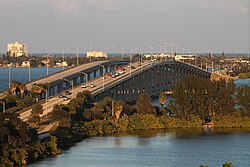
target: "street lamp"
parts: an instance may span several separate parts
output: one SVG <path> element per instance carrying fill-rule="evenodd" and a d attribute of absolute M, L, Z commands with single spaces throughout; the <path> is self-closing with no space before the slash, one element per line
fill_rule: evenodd
<path fill-rule="evenodd" d="M 92 45 L 94 45 L 94 43 L 90 43 L 90 53 L 91 51 L 92 53 Z M 90 54 L 89 56 L 90 60 L 91 62 L 91 53 Z"/>
<path fill-rule="evenodd" d="M 46 113 L 48 109 L 48 103 L 47 105 L 48 99 L 48 89 L 46 87 Z M 47 112 L 45 116 L 47 119 Z"/>
<path fill-rule="evenodd" d="M 9 74 L 8 72 L 9 76 L 9 89 L 11 85 L 10 80 L 10 68 L 11 68 L 9 63 L 8 67 L 9 65 Z"/>
<path fill-rule="evenodd" d="M 113 45 L 114 43 L 115 42 L 111 42 L 106 44 L 106 48 L 107 58 L 108 56 L 108 49 L 109 45 Z"/>
<path fill-rule="evenodd" d="M 81 72 L 79 72 L 85 75 L 86 79 L 86 87 L 88 82 L 88 77 L 87 73 Z"/>
<path fill-rule="evenodd" d="M 48 75 L 48 62 L 49 64 L 48 53 L 47 55 L 47 61 L 46 65 L 47 77 Z"/>
<path fill-rule="evenodd" d="M 122 48 L 122 59 L 124 59 L 124 49 L 128 47 L 128 45 L 127 45 L 123 47 Z"/>
<path fill-rule="evenodd" d="M 32 59 L 29 59 L 29 73 L 28 71 L 29 75 L 29 83 L 31 81 L 30 72 L 30 65 L 31 67 L 30 60 Z"/>
<path fill-rule="evenodd" d="M 152 57 L 153 47 L 152 46 L 148 46 L 146 47 L 150 48 L 150 52 L 151 56 L 150 55 L 151 59 L 151 66 L 152 64 Z"/>
<path fill-rule="evenodd" d="M 105 81 L 104 72 L 104 67 L 105 69 L 104 65 L 100 65 L 102 64 L 99 65 L 103 67 L 102 75 L 103 83 L 103 92 L 105 88 L 104 79 Z"/>
<path fill-rule="evenodd" d="M 131 63 L 132 59 L 132 55 L 130 55 L 130 79 L 131 77 L 131 70 L 132 68 Z"/>
<path fill-rule="evenodd" d="M 77 60 L 77 64 L 76 64 L 78 67 L 79 63 L 79 47 L 82 47 L 82 45 L 78 45 L 77 48 L 77 55 L 76 56 Z"/>
<path fill-rule="evenodd" d="M 64 51 L 62 51 L 62 55 L 63 59 L 62 61 L 63 69 L 64 71 Z"/>

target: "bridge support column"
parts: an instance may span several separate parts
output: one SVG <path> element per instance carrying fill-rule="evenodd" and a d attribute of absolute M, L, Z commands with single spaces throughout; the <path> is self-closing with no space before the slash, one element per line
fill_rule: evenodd
<path fill-rule="evenodd" d="M 58 94 L 62 92 L 63 90 L 63 83 L 59 83 L 58 85 L 57 83 L 57 92 Z"/>
<path fill-rule="evenodd" d="M 74 86 L 79 84 L 77 82 L 78 78 L 74 78 L 73 80 L 73 84 Z"/>
<path fill-rule="evenodd" d="M 84 81 L 84 76 L 82 74 L 80 77 L 80 83 L 83 83 Z"/>

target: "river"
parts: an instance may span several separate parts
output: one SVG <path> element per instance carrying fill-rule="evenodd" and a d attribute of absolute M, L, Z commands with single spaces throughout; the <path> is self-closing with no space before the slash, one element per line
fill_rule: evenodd
<path fill-rule="evenodd" d="M 27 83 L 29 80 L 29 69 L 27 68 L 0 68 L 0 92 L 7 89 L 9 86 L 9 81 L 15 80 L 19 82 L 22 82 Z M 39 78 L 44 77 L 47 75 L 47 69 L 45 68 L 31 68 L 30 71 L 30 77 L 31 81 Z M 48 74 L 51 74 L 62 70 L 64 68 L 48 68 Z"/>
<path fill-rule="evenodd" d="M 117 134 L 112 136 L 94 137 L 88 138 L 79 143 L 67 150 L 62 154 L 56 157 L 43 160 L 28 166 L 33 167 L 67 167 L 71 166 L 76 167 L 82 167 L 86 166 L 91 167 L 167 167 L 197 167 L 202 164 L 207 165 L 210 167 L 221 167 L 226 161 L 230 161 L 238 167 L 246 167 L 250 166 L 250 146 L 249 142 L 250 138 L 250 130 L 220 129 L 215 129 L 211 132 L 207 132 L 202 129 L 177 129 L 173 130 L 157 130 L 139 131 Z"/>
<path fill-rule="evenodd" d="M 202 164 L 212 167 L 222 166 L 226 161 L 230 161 L 238 167 L 246 167 L 250 166 L 250 143 L 250 130 L 220 129 L 215 129 L 211 132 L 206 132 L 202 129 L 175 129 L 177 130 L 158 131 L 160 130 L 148 131 L 140 131 L 118 134 L 110 136 L 88 138 L 77 144 L 64 152 L 63 154 L 53 158 L 48 158 L 27 166 L 34 167 L 67 167 L 71 166 L 76 167 L 82 167 L 86 166 L 95 167 L 138 167 L 142 166 L 147 167 L 163 167 L 167 166 L 174 167 L 197 167 Z M 10 80 L 17 80 L 20 82 L 28 82 L 28 69 L 22 68 L 10 68 Z M 0 92 L 8 87 L 9 68 L 0 68 Z M 46 75 L 46 69 L 42 68 L 33 68 L 31 71 L 31 79 L 33 80 Z M 235 85 L 250 85 L 250 79 L 236 80 Z M 49 74 L 62 70 L 61 68 L 49 68 Z M 159 103 L 158 99 L 153 99 L 152 103 L 159 106 Z"/>

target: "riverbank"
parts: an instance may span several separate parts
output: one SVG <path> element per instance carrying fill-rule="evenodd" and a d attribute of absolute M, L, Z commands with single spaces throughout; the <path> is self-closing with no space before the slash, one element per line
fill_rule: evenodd
<path fill-rule="evenodd" d="M 150 114 L 141 115 L 136 113 L 131 116 L 125 116 L 118 120 L 113 119 L 107 120 L 93 120 L 89 122 L 81 122 L 74 124 L 70 127 L 63 126 L 59 127 L 53 134 L 58 138 L 58 144 L 59 148 L 64 149 L 68 148 L 71 146 L 87 137 L 100 136 L 105 135 L 109 135 L 122 132 L 129 132 L 137 130 L 152 130 L 167 129 L 190 128 L 203 128 L 203 121 L 199 117 L 195 116 L 191 116 L 189 120 L 182 119 L 174 117 L 164 116 L 157 116 Z M 250 117 L 243 117 L 232 115 L 225 116 L 214 116 L 212 120 L 215 128 L 250 128 Z"/>

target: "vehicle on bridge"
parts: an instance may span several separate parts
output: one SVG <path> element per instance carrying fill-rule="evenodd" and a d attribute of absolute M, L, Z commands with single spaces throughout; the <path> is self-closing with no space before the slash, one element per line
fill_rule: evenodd
<path fill-rule="evenodd" d="M 71 98 L 67 96 L 63 96 L 63 100 L 66 101 L 70 99 Z"/>
<path fill-rule="evenodd" d="M 82 85 L 81 88 L 87 88 L 89 86 L 85 85 Z"/>
<path fill-rule="evenodd" d="M 71 95 L 73 93 L 68 90 L 65 90 L 64 94 L 67 95 Z"/>

